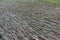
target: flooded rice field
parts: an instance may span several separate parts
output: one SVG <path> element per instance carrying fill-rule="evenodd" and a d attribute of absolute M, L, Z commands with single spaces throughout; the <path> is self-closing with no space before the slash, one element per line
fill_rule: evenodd
<path fill-rule="evenodd" d="M 21 1 L 17 1 L 13 3 L 7 2 L 0 2 L 0 40 L 60 40 L 60 6 L 56 5 L 48 4 L 40 3 L 37 1 L 31 0 L 33 1 L 26 1 L 28 0 L 24 1 L 25 0 Z"/>

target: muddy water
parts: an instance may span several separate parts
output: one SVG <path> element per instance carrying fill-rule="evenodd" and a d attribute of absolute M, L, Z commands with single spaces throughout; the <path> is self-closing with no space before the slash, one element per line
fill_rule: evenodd
<path fill-rule="evenodd" d="M 60 7 L 59 6 L 51 5 L 40 3 L 36 1 L 37 2 L 29 1 L 24 1 L 26 2 L 22 1 L 18 1 L 13 3 L 8 2 L 4 2 L 0 3 L 0 40 L 60 40 L 60 8 L 59 10 Z"/>

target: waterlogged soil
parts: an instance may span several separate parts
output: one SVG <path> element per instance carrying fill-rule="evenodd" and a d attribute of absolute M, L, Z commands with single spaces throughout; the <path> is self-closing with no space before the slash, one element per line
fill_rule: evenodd
<path fill-rule="evenodd" d="M 16 2 L 12 4 L 13 3 L 4 2 L 0 2 L 0 40 L 60 40 L 60 6 L 58 5 L 47 4 L 35 2 L 17 2 L 19 1 Z"/>

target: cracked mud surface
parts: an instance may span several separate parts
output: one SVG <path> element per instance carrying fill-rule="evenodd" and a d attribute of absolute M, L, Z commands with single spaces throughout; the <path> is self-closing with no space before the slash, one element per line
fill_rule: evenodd
<path fill-rule="evenodd" d="M 25 2 L 27 3 L 22 2 L 18 3 L 20 2 L 17 2 L 13 4 L 9 3 L 0 3 L 0 40 L 60 40 L 60 8 L 59 10 L 60 7 L 59 6 L 51 5 L 41 3 L 31 2 L 33 3 Z"/>

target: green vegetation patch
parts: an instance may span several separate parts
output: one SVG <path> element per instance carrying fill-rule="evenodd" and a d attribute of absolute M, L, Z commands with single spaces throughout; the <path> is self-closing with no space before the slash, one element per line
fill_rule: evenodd
<path fill-rule="evenodd" d="M 60 4 L 60 0 L 39 0 L 40 2 L 47 3 L 59 4 Z"/>

